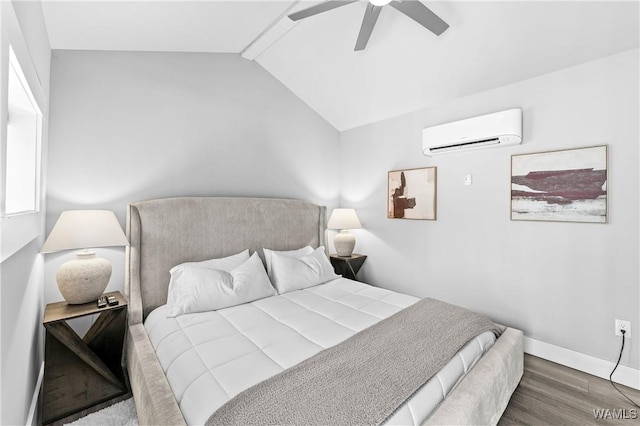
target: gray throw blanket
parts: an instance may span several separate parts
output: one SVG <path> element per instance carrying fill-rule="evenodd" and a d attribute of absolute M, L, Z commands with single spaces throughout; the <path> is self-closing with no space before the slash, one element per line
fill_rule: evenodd
<path fill-rule="evenodd" d="M 326 349 L 290 368 L 238 394 L 212 414 L 205 425 L 377 425 L 382 423 L 436 373 L 471 339 L 486 331 L 492 331 L 498 336 L 501 330 L 486 317 L 463 308 L 433 299 L 424 299 L 356 334 L 338 345 Z"/>

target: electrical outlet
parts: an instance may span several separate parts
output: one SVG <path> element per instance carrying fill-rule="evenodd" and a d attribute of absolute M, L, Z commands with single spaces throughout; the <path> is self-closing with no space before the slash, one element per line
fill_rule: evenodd
<path fill-rule="evenodd" d="M 631 336 L 631 322 L 629 321 L 622 320 L 616 319 L 615 322 L 615 334 L 616 336 L 620 336 L 622 335 L 621 330 L 625 330 L 625 338 L 630 340 Z"/>

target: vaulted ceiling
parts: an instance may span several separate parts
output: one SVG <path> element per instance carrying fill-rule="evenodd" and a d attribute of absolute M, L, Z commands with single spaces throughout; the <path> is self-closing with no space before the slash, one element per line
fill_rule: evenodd
<path fill-rule="evenodd" d="M 319 3 L 304 1 L 70 1 L 43 0 L 43 10 L 52 49 L 239 53 L 259 64 L 339 130 L 344 130 L 435 105 L 459 97 L 498 87 L 638 47 L 640 38 L 640 3 L 636 1 L 422 1 L 434 12 L 451 26 L 439 37 L 391 7 L 384 7 L 366 49 L 357 53 L 353 50 L 367 2 L 357 2 L 293 23 L 286 14 Z"/>

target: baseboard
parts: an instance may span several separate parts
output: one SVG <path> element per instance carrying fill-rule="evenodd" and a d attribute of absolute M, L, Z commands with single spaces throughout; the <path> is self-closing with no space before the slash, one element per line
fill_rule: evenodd
<path fill-rule="evenodd" d="M 529 354 L 599 377 L 609 380 L 608 379 L 616 363 L 587 355 L 574 351 L 530 338 L 524 336 L 524 351 Z M 640 370 L 621 365 L 616 370 L 613 378 L 614 382 L 640 390 Z"/>
<path fill-rule="evenodd" d="M 40 390 L 43 378 L 44 372 L 44 361 L 41 366 L 35 388 L 33 394 L 28 417 L 24 425 L 31 426 L 35 426 L 39 423 L 38 414 L 38 406 Z"/>

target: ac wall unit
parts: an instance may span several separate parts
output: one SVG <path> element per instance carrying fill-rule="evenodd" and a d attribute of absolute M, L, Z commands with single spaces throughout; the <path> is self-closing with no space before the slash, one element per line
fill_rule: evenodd
<path fill-rule="evenodd" d="M 522 140 L 522 110 L 517 108 L 426 128 L 423 131 L 422 146 L 424 155 L 431 156 L 477 149 L 520 144 Z"/>

